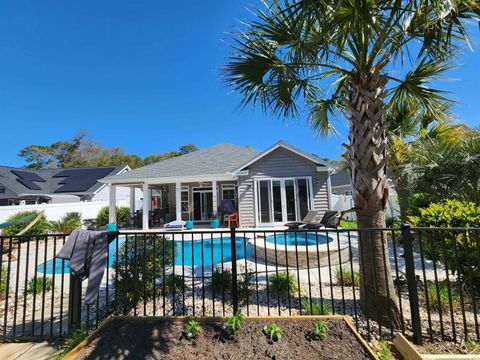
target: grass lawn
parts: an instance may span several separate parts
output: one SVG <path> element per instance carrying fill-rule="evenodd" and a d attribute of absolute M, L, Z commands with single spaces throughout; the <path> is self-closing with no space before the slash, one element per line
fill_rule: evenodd
<path fill-rule="evenodd" d="M 355 220 L 341 220 L 340 225 L 341 228 L 346 229 L 357 229 L 357 221 Z"/>

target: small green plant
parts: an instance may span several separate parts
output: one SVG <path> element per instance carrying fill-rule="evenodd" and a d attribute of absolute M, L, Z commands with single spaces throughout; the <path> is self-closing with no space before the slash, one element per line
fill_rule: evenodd
<path fill-rule="evenodd" d="M 345 286 L 353 286 L 357 287 L 359 286 L 360 278 L 359 272 L 353 271 L 353 272 L 347 269 L 342 267 L 341 269 L 340 267 L 335 269 L 335 276 L 337 283 L 337 284 Z"/>
<path fill-rule="evenodd" d="M 328 329 L 327 325 L 325 321 L 316 321 L 314 325 L 314 332 L 317 337 L 323 340 L 324 339 L 326 338 L 328 333 Z"/>
<path fill-rule="evenodd" d="M 180 275 L 172 274 L 170 274 L 165 276 L 165 291 L 171 293 L 182 291 L 185 283 L 184 278 Z"/>
<path fill-rule="evenodd" d="M 465 346 L 468 352 L 468 353 L 472 353 L 475 354 L 480 353 L 480 341 L 478 341 L 470 340 L 465 343 Z"/>
<path fill-rule="evenodd" d="M 226 330 L 228 334 L 232 336 L 238 334 L 241 330 L 243 326 L 244 320 L 245 322 L 245 317 L 241 312 L 241 310 L 238 310 L 235 314 L 228 317 L 227 320 L 226 324 L 224 325 L 224 329 Z"/>
<path fill-rule="evenodd" d="M 323 303 L 323 304 L 319 301 L 313 301 L 310 305 L 310 300 L 306 297 L 302 298 L 302 306 L 303 314 L 308 315 L 330 315 L 332 312 L 331 306 L 326 303 Z"/>
<path fill-rule="evenodd" d="M 202 328 L 199 323 L 194 320 L 190 320 L 185 327 L 183 333 L 186 338 L 189 339 L 196 337 L 198 334 L 202 332 Z"/>
<path fill-rule="evenodd" d="M 74 331 L 70 337 L 66 338 L 65 342 L 58 348 L 59 352 L 54 358 L 54 360 L 60 360 L 62 359 L 74 348 L 87 337 L 88 333 L 88 328 L 84 325 L 78 329 Z"/>
<path fill-rule="evenodd" d="M 282 335 L 282 331 L 278 325 L 274 322 L 272 322 L 269 326 L 265 326 L 263 330 L 266 335 L 269 336 L 270 340 L 273 341 L 277 341 L 281 339 Z"/>
<path fill-rule="evenodd" d="M 379 343 L 378 348 L 379 348 L 377 353 L 380 360 L 392 360 L 393 358 L 393 356 L 389 345 L 387 341 L 381 340 Z"/>
<path fill-rule="evenodd" d="M 272 293 L 281 297 L 284 298 L 288 297 L 289 295 L 298 291 L 298 287 L 296 279 L 293 275 L 282 272 L 274 275 L 269 279 L 269 285 L 271 293 Z"/>
<path fill-rule="evenodd" d="M 46 277 L 44 282 L 43 278 L 34 278 L 30 278 L 30 279 L 28 283 L 28 290 L 27 292 L 31 294 L 40 294 L 51 290 L 53 285 L 53 281 L 52 278 Z"/>
<path fill-rule="evenodd" d="M 427 294 L 430 308 L 432 311 L 445 313 L 450 310 L 450 305 L 448 287 L 443 284 L 438 284 L 438 294 L 437 291 L 437 287 L 434 282 L 427 286 Z M 455 288 L 451 287 L 450 290 L 451 300 L 452 306 L 454 310 L 458 305 L 459 301 L 459 297 L 457 292 Z"/>

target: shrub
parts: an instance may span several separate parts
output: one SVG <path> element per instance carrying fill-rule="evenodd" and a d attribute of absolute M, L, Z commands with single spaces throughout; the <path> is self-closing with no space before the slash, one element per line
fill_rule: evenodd
<path fill-rule="evenodd" d="M 397 228 L 401 227 L 402 223 L 402 222 L 400 218 L 396 218 L 391 216 L 387 216 L 389 217 L 386 217 L 386 227 L 391 228 Z"/>
<path fill-rule="evenodd" d="M 232 336 L 238 334 L 241 330 L 243 326 L 244 320 L 245 322 L 245 317 L 241 312 L 241 310 L 237 310 L 235 314 L 228 317 L 224 327 L 228 334 Z"/>
<path fill-rule="evenodd" d="M 0 299 L 2 299 L 4 298 L 6 293 L 7 279 L 8 276 L 7 271 L 8 270 L 6 266 L 2 266 L 1 268 L 0 285 Z"/>
<path fill-rule="evenodd" d="M 294 293 L 298 291 L 298 287 L 297 282 L 295 278 L 292 274 L 288 274 L 283 272 L 273 275 L 269 280 L 269 286 L 271 293 L 275 294 L 283 298 L 288 297 L 288 295 Z"/>
<path fill-rule="evenodd" d="M 6 222 L 12 221 L 26 216 L 33 215 L 32 220 L 22 223 L 9 226 L 4 229 L 3 230 L 2 234 L 6 236 L 13 236 L 18 234 L 24 229 L 39 215 L 39 211 L 24 211 L 13 215 L 8 218 Z M 44 234 L 47 228 L 47 220 L 43 214 L 38 221 L 27 231 L 26 230 L 25 235 Z"/>
<path fill-rule="evenodd" d="M 468 284 L 475 284 L 480 282 L 480 252 L 477 251 L 476 244 L 476 239 L 479 234 L 473 234 L 469 232 L 457 231 L 432 231 L 428 232 L 428 236 L 423 236 L 422 246 L 425 256 L 430 259 L 442 262 L 446 262 L 450 270 L 461 275 L 462 280 Z M 416 226 L 425 227 L 480 227 L 480 208 L 473 203 L 462 202 L 457 200 L 448 200 L 442 203 L 434 203 L 426 208 L 420 209 L 420 216 L 411 218 L 412 223 Z M 435 252 L 432 251 L 434 246 Z"/>
<path fill-rule="evenodd" d="M 69 212 L 64 215 L 60 220 L 54 221 L 47 221 L 47 228 L 50 232 L 60 234 L 66 234 L 70 233 L 81 226 L 81 214 L 77 212 Z"/>
<path fill-rule="evenodd" d="M 183 333 L 186 338 L 189 339 L 196 337 L 198 334 L 202 332 L 202 328 L 199 323 L 194 320 L 190 320 L 185 327 Z"/>
<path fill-rule="evenodd" d="M 240 271 L 237 275 L 237 281 L 238 297 L 240 302 L 245 303 L 248 299 L 253 290 L 255 274 L 254 272 L 248 270 L 245 266 L 241 266 Z"/>
<path fill-rule="evenodd" d="M 172 293 L 174 292 L 176 293 L 183 290 L 185 283 L 183 276 L 174 274 L 172 273 L 173 274 L 166 275 L 165 278 L 165 283 L 166 287 L 165 288 L 166 292 Z"/>
<path fill-rule="evenodd" d="M 37 278 L 34 277 L 29 279 L 28 284 L 28 288 L 27 292 L 31 294 L 40 294 L 51 290 L 53 285 L 53 281 L 51 278 L 47 277 L 45 279 L 41 277 L 37 277 Z"/>
<path fill-rule="evenodd" d="M 448 288 L 445 284 L 438 284 L 438 294 L 437 291 L 437 287 L 434 282 L 427 286 L 427 293 L 429 305 L 432 311 L 445 313 L 449 311 L 450 307 Z M 458 305 L 459 301 L 459 296 L 455 288 L 451 287 L 450 289 L 451 301 L 453 310 L 455 310 Z"/>
<path fill-rule="evenodd" d="M 360 277 L 359 272 L 353 271 L 353 272 L 347 269 L 342 267 L 343 268 L 336 268 L 335 273 L 335 277 L 338 285 L 349 286 L 353 286 L 358 287 L 359 285 Z"/>
<path fill-rule="evenodd" d="M 109 222 L 109 208 L 110 207 L 106 206 L 102 208 L 101 208 L 97 216 L 96 221 L 96 226 L 98 227 L 102 227 L 108 224 Z M 126 223 L 126 217 L 129 212 L 130 212 L 130 208 L 128 207 L 117 207 L 117 217 L 116 221 L 118 225 L 118 227 L 124 227 Z"/>
<path fill-rule="evenodd" d="M 325 321 L 316 321 L 314 325 L 314 332 L 315 334 L 318 338 L 323 339 L 327 338 L 328 330 L 328 329 L 327 325 Z"/>
<path fill-rule="evenodd" d="M 164 266 L 167 267 L 171 265 L 174 254 L 172 247 L 169 242 L 165 247 L 165 254 L 162 253 L 162 241 L 168 241 L 161 235 L 155 235 L 151 234 L 141 238 L 137 238 L 136 250 L 134 239 L 130 237 L 120 246 L 118 256 L 115 260 L 114 269 L 118 270 L 114 277 L 118 276 L 118 281 L 114 282 L 121 306 L 131 309 L 138 301 L 151 298 L 154 294 L 155 280 L 162 278 Z M 157 293 L 163 288 L 159 284 L 156 288 Z M 178 285 L 177 280 L 173 278 L 174 286 Z"/>
<path fill-rule="evenodd" d="M 265 326 L 263 330 L 265 334 L 269 336 L 270 341 L 276 341 L 280 340 L 282 335 L 282 331 L 278 325 L 274 322 L 272 322 L 269 326 Z"/>
<path fill-rule="evenodd" d="M 232 271 L 229 269 L 224 269 L 222 273 L 221 267 L 216 267 L 212 275 L 212 287 L 215 294 L 222 294 L 223 290 L 227 294 L 231 293 L 232 289 Z"/>
<path fill-rule="evenodd" d="M 312 303 L 310 307 L 310 300 L 306 297 L 302 298 L 302 305 L 303 313 L 307 315 L 330 315 L 332 312 L 331 306 L 325 303 L 322 304 L 320 301 L 313 301 L 312 299 Z"/>

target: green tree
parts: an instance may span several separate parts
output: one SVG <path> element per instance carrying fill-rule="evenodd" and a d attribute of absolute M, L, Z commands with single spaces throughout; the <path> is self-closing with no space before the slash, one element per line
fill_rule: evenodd
<path fill-rule="evenodd" d="M 129 165 L 131 168 L 135 168 L 192 152 L 197 150 L 196 146 L 192 144 L 181 145 L 178 150 L 154 155 L 149 155 L 142 159 L 139 156 L 125 153 L 123 149 L 119 147 L 115 147 L 107 148 L 93 139 L 87 132 L 82 130 L 68 141 L 60 141 L 47 145 L 31 145 L 21 149 L 18 155 L 24 158 L 27 164 L 26 167 L 34 169 L 49 168 L 69 168 Z"/>
<path fill-rule="evenodd" d="M 417 103 L 427 113 L 439 118 L 445 97 L 440 91 L 429 88 L 426 84 L 451 67 L 450 61 L 466 38 L 467 30 L 463 21 L 477 16 L 480 11 L 478 1 L 443 0 L 421 1 L 391 0 L 376 1 L 372 0 L 272 0 L 265 10 L 257 10 L 255 20 L 245 22 L 247 27 L 234 35 L 231 44 L 232 53 L 224 69 L 226 82 L 241 94 L 243 105 L 260 105 L 264 110 L 281 117 L 294 117 L 306 111 L 312 128 L 326 135 L 334 130 L 331 119 L 345 114 L 350 126 L 349 143 L 345 145 L 352 178 L 354 203 L 356 207 L 359 228 L 383 228 L 385 224 L 385 209 L 388 197 L 386 177 L 387 153 L 385 114 L 391 104 L 408 99 Z M 360 231 L 360 268 L 361 272 L 360 303 L 363 310 L 374 319 L 383 324 L 399 326 L 399 313 L 384 242 L 387 236 L 379 232 L 373 236 Z M 387 259 L 387 272 L 384 271 L 383 259 Z"/>

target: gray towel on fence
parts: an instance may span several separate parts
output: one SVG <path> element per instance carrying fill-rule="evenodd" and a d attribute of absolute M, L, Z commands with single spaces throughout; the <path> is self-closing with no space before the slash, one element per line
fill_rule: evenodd
<path fill-rule="evenodd" d="M 72 232 L 64 245 L 57 255 L 58 258 L 69 260 L 69 267 L 72 274 L 79 277 L 83 280 L 88 277 L 88 283 L 85 298 L 85 304 L 90 305 L 94 304 L 104 272 L 105 266 L 107 262 L 108 254 L 108 232 L 102 231 L 76 230 Z"/>

